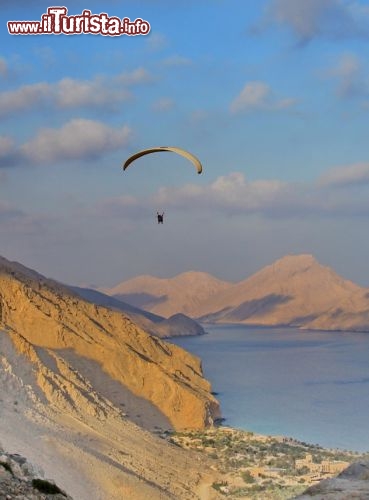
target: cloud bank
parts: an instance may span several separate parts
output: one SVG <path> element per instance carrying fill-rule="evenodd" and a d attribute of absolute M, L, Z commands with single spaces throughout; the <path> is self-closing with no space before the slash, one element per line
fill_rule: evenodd
<path fill-rule="evenodd" d="M 335 80 L 337 84 L 337 96 L 341 99 L 357 99 L 365 103 L 365 101 L 369 96 L 369 79 L 365 73 L 364 73 L 362 61 L 355 53 L 345 52 L 338 59 L 336 65 L 327 71 L 326 76 Z"/>
<path fill-rule="evenodd" d="M 282 182 L 278 180 L 247 180 L 243 173 L 235 172 L 219 177 L 208 185 L 188 184 L 181 187 L 162 187 L 154 195 L 143 200 L 132 195 L 106 200 L 99 208 L 101 216 L 140 218 L 152 210 L 152 206 L 183 211 L 190 211 L 227 216 L 247 216 L 257 214 L 267 218 L 293 219 L 316 216 L 331 217 L 369 216 L 369 196 L 364 184 L 369 185 L 369 163 L 363 163 L 333 169 L 311 183 Z M 351 190 L 353 185 L 361 185 L 363 192 L 353 194 Z"/>
<path fill-rule="evenodd" d="M 98 121 L 83 119 L 73 119 L 59 128 L 43 128 L 29 141 L 18 147 L 10 137 L 0 135 L 0 167 L 25 166 L 37 164 L 53 164 L 69 160 L 76 160 L 87 161 L 99 159 L 104 155 L 127 146 L 131 138 L 131 129 L 126 125 L 119 128 L 113 128 Z"/>
<path fill-rule="evenodd" d="M 369 163 L 359 163 L 346 166 L 337 167 L 330 170 L 319 178 L 318 182 L 320 186 L 334 186 L 338 187 L 361 186 L 369 184 Z"/>
<path fill-rule="evenodd" d="M 291 98 L 277 99 L 274 95 L 274 93 L 269 85 L 260 81 L 253 81 L 246 84 L 241 91 L 230 104 L 230 111 L 233 113 L 245 113 L 256 110 L 273 111 L 282 110 L 293 107 L 296 103 L 296 99 Z"/>
<path fill-rule="evenodd" d="M 143 68 L 138 68 L 129 72 L 125 72 L 110 78 L 99 76 L 89 80 L 81 80 L 70 78 L 66 78 L 54 83 L 41 82 L 22 86 L 13 90 L 0 92 L 0 116 L 6 116 L 44 107 L 48 109 L 86 108 L 115 110 L 117 105 L 132 99 L 132 94 L 130 88 L 139 85 L 152 83 L 153 79 L 150 73 Z M 0 58 L 0 75 L 2 67 Z"/>
<path fill-rule="evenodd" d="M 267 6 L 264 16 L 259 25 L 259 29 L 265 29 L 267 26 L 274 25 L 285 27 L 290 30 L 300 44 L 304 44 L 318 37 L 322 37 L 334 40 L 353 38 L 369 38 L 369 7 L 362 2 L 357 1 L 335 0 L 270 0 Z"/>

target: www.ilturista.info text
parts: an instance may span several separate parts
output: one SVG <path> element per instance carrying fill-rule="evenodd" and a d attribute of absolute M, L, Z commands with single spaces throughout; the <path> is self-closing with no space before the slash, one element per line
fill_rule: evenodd
<path fill-rule="evenodd" d="M 149 33 L 151 28 L 149 22 L 139 18 L 132 21 L 127 17 L 121 18 L 115 16 L 109 17 L 107 13 L 94 14 L 89 10 L 84 10 L 80 15 L 68 16 L 68 9 L 65 7 L 49 7 L 46 14 L 42 14 L 41 21 L 8 21 L 7 24 L 9 34 L 18 35 L 67 34 L 65 35 L 78 34 L 100 34 L 106 36 L 117 36 L 126 35 L 130 36 L 145 35 Z"/>

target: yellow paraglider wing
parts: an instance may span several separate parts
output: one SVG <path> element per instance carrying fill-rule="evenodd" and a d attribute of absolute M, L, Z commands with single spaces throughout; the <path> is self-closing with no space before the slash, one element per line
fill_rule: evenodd
<path fill-rule="evenodd" d="M 141 157 L 152 153 L 163 152 L 173 152 L 178 154 L 184 157 L 193 163 L 197 170 L 197 173 L 200 174 L 202 173 L 202 165 L 198 158 L 191 153 L 187 151 L 177 147 L 162 146 L 160 147 L 156 147 L 143 150 L 136 153 L 128 158 L 125 162 L 123 166 L 123 171 L 137 159 Z"/>

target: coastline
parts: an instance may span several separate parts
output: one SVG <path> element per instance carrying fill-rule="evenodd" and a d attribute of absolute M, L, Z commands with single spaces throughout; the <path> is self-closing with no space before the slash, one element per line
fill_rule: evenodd
<path fill-rule="evenodd" d="M 223 424 L 239 429 L 252 430 L 260 434 L 292 436 L 301 441 L 316 443 L 328 448 L 346 449 L 364 453 L 369 450 L 369 441 L 363 441 L 361 429 L 365 428 L 366 401 L 365 394 L 365 363 L 368 346 L 366 333 L 299 330 L 295 328 L 253 327 L 237 324 L 224 325 L 208 324 L 207 335 L 202 337 L 168 340 L 201 357 L 205 377 L 211 382 L 212 389 L 221 405 Z M 353 368 L 349 360 L 355 358 L 359 360 Z M 350 391 L 345 390 L 349 385 Z"/>

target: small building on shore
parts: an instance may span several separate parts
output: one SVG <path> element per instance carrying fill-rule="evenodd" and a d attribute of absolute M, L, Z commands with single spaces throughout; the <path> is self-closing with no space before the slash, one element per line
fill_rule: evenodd
<path fill-rule="evenodd" d="M 334 461 L 324 460 L 320 463 L 315 463 L 311 454 L 307 454 L 304 459 L 297 459 L 295 462 L 295 469 L 298 470 L 307 467 L 311 473 L 327 474 L 331 475 L 340 473 L 351 464 L 344 461 Z"/>

